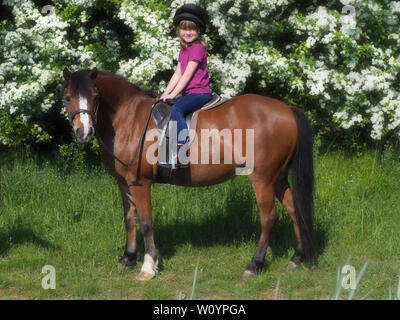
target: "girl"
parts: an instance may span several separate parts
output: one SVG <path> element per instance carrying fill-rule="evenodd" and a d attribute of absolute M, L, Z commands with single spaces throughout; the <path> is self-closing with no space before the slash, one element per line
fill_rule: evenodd
<path fill-rule="evenodd" d="M 174 25 L 181 44 L 177 67 L 166 88 L 160 98 L 164 101 L 167 99 L 174 99 L 180 92 L 182 95 L 173 106 L 171 110 L 171 117 L 177 124 L 178 152 L 180 147 L 186 142 L 186 136 L 181 131 L 187 129 L 185 115 L 198 109 L 211 100 L 212 97 L 209 85 L 210 81 L 207 68 L 207 59 L 206 44 L 202 39 L 201 35 L 205 33 L 205 28 L 206 14 L 204 9 L 194 4 L 186 4 L 179 8 L 174 17 Z"/>

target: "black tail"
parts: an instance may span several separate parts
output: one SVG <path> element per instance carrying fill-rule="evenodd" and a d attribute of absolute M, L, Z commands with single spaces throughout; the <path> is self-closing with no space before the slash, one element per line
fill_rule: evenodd
<path fill-rule="evenodd" d="M 301 236 L 302 245 L 300 249 L 305 260 L 309 260 L 313 258 L 315 251 L 314 222 L 313 194 L 314 188 L 313 143 L 313 136 L 310 122 L 306 115 L 298 108 L 292 107 L 297 126 L 298 134 L 297 144 L 292 164 L 292 189 L 297 220 L 299 225 Z"/>

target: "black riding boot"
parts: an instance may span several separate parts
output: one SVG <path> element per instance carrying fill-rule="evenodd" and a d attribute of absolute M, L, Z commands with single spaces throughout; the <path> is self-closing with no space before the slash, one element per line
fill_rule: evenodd
<path fill-rule="evenodd" d="M 177 163 L 176 167 L 179 168 L 186 168 L 188 167 L 188 163 L 186 164 L 181 163 L 179 156 L 179 153 L 180 149 L 185 145 L 178 145 L 177 150 Z M 187 158 L 187 153 L 186 156 Z"/>

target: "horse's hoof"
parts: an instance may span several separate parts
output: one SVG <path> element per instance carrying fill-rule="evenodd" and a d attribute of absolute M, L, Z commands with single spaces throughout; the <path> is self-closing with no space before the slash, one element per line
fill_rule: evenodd
<path fill-rule="evenodd" d="M 134 265 L 134 263 L 126 263 L 118 262 L 117 266 L 118 270 L 123 270 L 127 268 L 132 268 Z"/>
<path fill-rule="evenodd" d="M 134 260 L 130 260 L 130 259 L 126 257 L 122 257 L 118 262 L 117 267 L 121 270 L 127 267 L 129 268 L 134 266 L 136 263 L 136 261 Z"/>
<path fill-rule="evenodd" d="M 125 265 L 120 262 L 118 262 L 117 267 L 119 270 L 123 270 L 125 267 Z"/>
<path fill-rule="evenodd" d="M 290 261 L 287 266 L 287 271 L 289 271 L 294 269 L 298 266 L 295 262 L 291 261 Z"/>
<path fill-rule="evenodd" d="M 245 270 L 242 276 L 242 280 L 243 279 L 245 280 L 253 277 L 257 274 L 254 272 L 249 270 Z"/>
<path fill-rule="evenodd" d="M 147 272 L 143 272 L 143 271 L 139 273 L 136 277 L 137 280 L 142 281 L 147 281 L 153 278 L 156 275 L 151 274 Z"/>

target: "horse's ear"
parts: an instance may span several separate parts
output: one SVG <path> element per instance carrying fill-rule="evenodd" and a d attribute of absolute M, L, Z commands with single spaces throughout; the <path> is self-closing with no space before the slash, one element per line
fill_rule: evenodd
<path fill-rule="evenodd" d="M 90 72 L 89 76 L 90 76 L 91 79 L 95 79 L 97 77 L 98 73 L 98 70 L 95 66 Z"/>
<path fill-rule="evenodd" d="M 71 75 L 71 72 L 67 69 L 69 68 L 64 68 L 63 72 L 63 76 L 66 81 L 68 81 Z"/>

